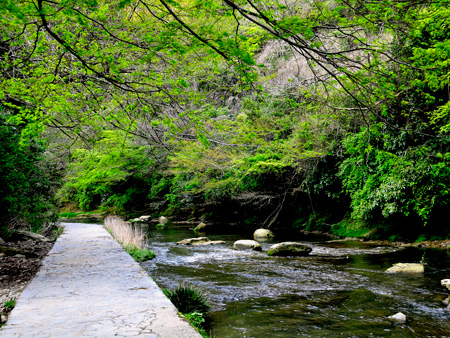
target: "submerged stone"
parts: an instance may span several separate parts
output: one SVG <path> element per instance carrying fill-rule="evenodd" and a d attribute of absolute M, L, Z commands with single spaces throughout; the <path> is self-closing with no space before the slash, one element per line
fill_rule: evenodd
<path fill-rule="evenodd" d="M 270 247 L 268 254 L 270 256 L 307 256 L 312 250 L 313 249 L 305 245 L 295 242 L 284 242 L 282 243 L 276 244 Z"/>
<path fill-rule="evenodd" d="M 388 273 L 424 273 L 424 265 L 419 263 L 396 263 L 390 268 L 385 271 Z"/>
<path fill-rule="evenodd" d="M 406 315 L 404 315 L 404 314 L 400 312 L 396 314 L 388 317 L 388 319 L 389 319 L 396 322 L 401 323 L 405 323 L 406 321 Z"/>
<path fill-rule="evenodd" d="M 252 240 L 239 240 L 234 243 L 233 248 L 237 250 L 251 250 L 260 251 L 263 249 L 262 248 L 261 244 L 256 241 Z"/>
<path fill-rule="evenodd" d="M 258 229 L 254 232 L 253 236 L 255 239 L 258 238 L 274 238 L 275 236 L 273 232 L 267 229 Z"/>

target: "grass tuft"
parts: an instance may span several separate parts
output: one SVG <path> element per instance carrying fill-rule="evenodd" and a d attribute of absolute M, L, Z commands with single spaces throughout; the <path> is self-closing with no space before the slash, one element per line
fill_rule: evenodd
<path fill-rule="evenodd" d="M 10 299 L 12 300 L 9 300 L 4 303 L 4 307 L 7 312 L 10 312 L 13 308 L 14 310 L 14 308 L 16 304 L 16 300 L 14 299 Z"/>

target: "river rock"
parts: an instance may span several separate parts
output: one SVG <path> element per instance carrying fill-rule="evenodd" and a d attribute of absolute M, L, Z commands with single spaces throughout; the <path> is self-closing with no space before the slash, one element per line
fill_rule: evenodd
<path fill-rule="evenodd" d="M 28 231 L 22 230 L 17 230 L 16 233 L 21 236 L 27 238 L 37 241 L 45 242 L 49 242 L 51 240 L 46 237 L 39 234 Z"/>
<path fill-rule="evenodd" d="M 441 285 L 445 287 L 450 290 L 450 279 L 445 279 L 441 280 Z"/>
<path fill-rule="evenodd" d="M 282 243 L 276 244 L 270 247 L 268 254 L 270 256 L 307 256 L 312 250 L 312 248 L 296 242 L 284 242 Z"/>
<path fill-rule="evenodd" d="M 136 218 L 132 220 L 130 221 L 132 222 L 145 222 L 143 223 L 149 222 L 149 221 L 151 218 L 152 217 L 148 215 L 145 215 L 141 216 L 138 218 Z"/>
<path fill-rule="evenodd" d="M 168 222 L 168 218 L 164 216 L 160 216 L 158 220 L 159 222 L 159 224 L 166 225 Z"/>
<path fill-rule="evenodd" d="M 194 231 L 198 232 L 202 232 L 206 231 L 207 225 L 204 223 L 202 222 L 198 224 L 194 229 Z"/>
<path fill-rule="evenodd" d="M 390 268 L 385 271 L 388 273 L 424 273 L 424 265 L 419 263 L 396 263 Z"/>
<path fill-rule="evenodd" d="M 223 241 L 212 241 L 208 239 L 210 238 L 204 237 L 200 237 L 196 238 L 191 238 L 180 241 L 175 244 L 182 245 L 194 245 L 192 246 L 199 245 L 205 245 L 220 244 L 224 244 L 227 242 Z"/>
<path fill-rule="evenodd" d="M 273 232 L 267 229 L 258 229 L 254 232 L 253 236 L 255 239 L 260 238 L 274 238 L 275 236 Z"/>
<path fill-rule="evenodd" d="M 252 240 L 239 240 L 234 243 L 233 248 L 237 250 L 251 250 L 260 251 L 263 249 L 262 248 L 261 244 L 256 241 Z"/>
<path fill-rule="evenodd" d="M 0 240 L 0 244 L 5 244 L 5 242 L 1 237 Z"/>
<path fill-rule="evenodd" d="M 388 317 L 388 319 L 389 319 L 396 322 L 401 323 L 405 323 L 406 321 L 406 315 L 404 315 L 404 314 L 400 312 L 396 314 Z"/>

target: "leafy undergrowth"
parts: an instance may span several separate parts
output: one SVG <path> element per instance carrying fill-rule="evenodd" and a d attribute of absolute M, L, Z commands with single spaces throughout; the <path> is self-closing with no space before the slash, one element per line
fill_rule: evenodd
<path fill-rule="evenodd" d="M 124 248 L 137 262 L 141 262 L 145 261 L 150 260 L 156 257 L 155 253 L 153 251 L 146 249 L 140 249 L 136 247 L 130 246 L 125 246 Z"/>

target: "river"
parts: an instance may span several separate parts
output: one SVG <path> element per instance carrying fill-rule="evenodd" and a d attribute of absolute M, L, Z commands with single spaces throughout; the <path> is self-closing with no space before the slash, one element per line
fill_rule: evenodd
<path fill-rule="evenodd" d="M 161 229 L 150 226 L 148 231 L 150 247 L 158 257 L 145 263 L 144 267 L 162 288 L 173 289 L 182 281 L 191 283 L 205 291 L 212 305 L 211 317 L 207 324 L 207 331 L 217 338 L 254 337 L 450 337 L 450 312 L 444 308 L 442 301 L 447 295 L 446 289 L 439 284 L 441 279 L 450 278 L 450 254 L 444 250 L 428 249 L 382 247 L 361 242 L 328 242 L 323 240 L 305 241 L 300 237 L 278 238 L 271 242 L 262 242 L 263 252 L 232 250 L 233 242 L 239 239 L 251 239 L 251 235 L 207 234 L 211 240 L 226 240 L 226 245 L 200 246 L 177 246 L 176 241 L 197 236 L 187 227 L 171 225 Z M 309 257 L 268 257 L 266 253 L 270 245 L 287 239 L 299 241 L 314 248 Z M 419 262 L 426 261 L 425 275 L 386 274 L 385 270 L 397 262 Z M 402 311 L 407 317 L 407 322 L 403 324 L 393 323 L 387 317 Z"/>

